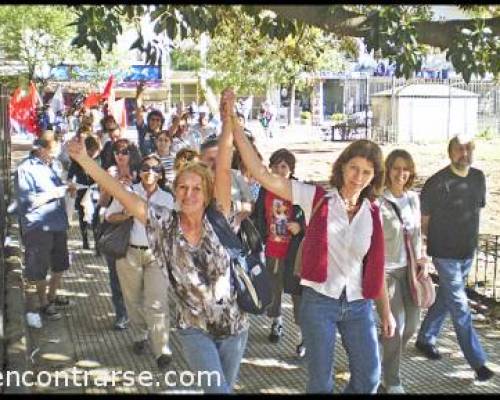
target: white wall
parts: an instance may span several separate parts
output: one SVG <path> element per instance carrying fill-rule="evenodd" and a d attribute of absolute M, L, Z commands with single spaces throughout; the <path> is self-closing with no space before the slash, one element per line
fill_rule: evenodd
<path fill-rule="evenodd" d="M 408 142 L 425 143 L 441 142 L 446 141 L 452 136 L 457 133 L 470 133 L 475 136 L 477 129 L 477 114 L 478 102 L 477 98 L 398 98 L 398 141 L 402 143 Z"/>

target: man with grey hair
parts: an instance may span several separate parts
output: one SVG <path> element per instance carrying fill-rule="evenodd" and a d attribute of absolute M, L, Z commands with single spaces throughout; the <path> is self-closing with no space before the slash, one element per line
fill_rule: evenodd
<path fill-rule="evenodd" d="M 61 314 L 57 311 L 56 307 L 70 305 L 69 299 L 57 295 L 57 290 L 60 286 L 63 272 L 69 268 L 69 257 L 67 243 L 68 218 L 66 213 L 64 197 L 67 190 L 74 196 L 75 192 L 75 185 L 64 185 L 53 165 L 53 158 L 50 152 L 51 141 L 44 139 L 36 139 L 29 157 L 22 161 L 16 170 L 15 183 L 20 220 L 22 239 L 25 249 L 25 267 L 23 274 L 29 286 L 35 285 L 40 305 L 40 312 L 43 318 L 54 320 L 61 318 Z M 41 323 L 32 302 L 28 301 L 27 307 L 37 319 L 32 321 L 28 314 L 28 323 L 32 326 L 40 328 Z M 51 277 L 47 285 L 46 277 L 50 267 Z"/>
<path fill-rule="evenodd" d="M 471 267 L 478 238 L 480 209 L 484 207 L 486 202 L 486 190 L 485 175 L 481 170 L 471 167 L 474 149 L 474 141 L 470 138 L 458 135 L 449 140 L 448 154 L 451 161 L 450 165 L 433 175 L 425 182 L 421 195 L 422 233 L 427 239 L 427 254 L 431 256 L 439 276 L 439 286 L 435 303 L 430 307 L 419 332 L 415 347 L 429 359 L 439 359 L 441 356 L 435 345 L 446 316 L 450 313 L 461 350 L 468 362 L 475 371 L 477 380 L 482 381 L 490 380 L 494 374 L 486 365 L 486 356 L 473 325 L 464 284 Z"/>

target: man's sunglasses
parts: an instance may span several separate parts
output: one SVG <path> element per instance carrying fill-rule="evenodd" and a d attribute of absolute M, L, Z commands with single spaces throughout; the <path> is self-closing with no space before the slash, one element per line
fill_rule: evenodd
<path fill-rule="evenodd" d="M 157 174 L 161 174 L 162 170 L 163 170 L 162 166 L 156 165 L 158 166 L 154 166 L 144 165 L 141 168 L 141 172 L 148 172 L 152 171 Z"/>
<path fill-rule="evenodd" d="M 130 151 L 127 149 L 121 149 L 123 150 L 118 150 L 114 152 L 116 156 L 117 155 L 124 155 L 126 156 L 130 154 Z"/>

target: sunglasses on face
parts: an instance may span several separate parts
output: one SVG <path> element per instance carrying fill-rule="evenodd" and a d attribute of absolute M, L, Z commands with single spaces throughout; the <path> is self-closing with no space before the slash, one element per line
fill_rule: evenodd
<path fill-rule="evenodd" d="M 130 154 L 128 153 L 130 153 L 128 149 L 121 149 L 123 150 L 114 151 L 115 155 L 124 155 L 126 156 Z"/>
<path fill-rule="evenodd" d="M 162 170 L 162 167 L 158 165 L 157 166 L 143 165 L 141 168 L 141 172 L 146 172 L 146 173 L 151 171 L 157 174 L 161 174 Z"/>

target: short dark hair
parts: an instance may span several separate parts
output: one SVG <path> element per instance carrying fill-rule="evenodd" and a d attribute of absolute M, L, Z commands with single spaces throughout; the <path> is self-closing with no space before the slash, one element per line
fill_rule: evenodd
<path fill-rule="evenodd" d="M 371 201 L 373 201 L 381 194 L 384 182 L 385 173 L 384 172 L 384 166 L 382 152 L 379 145 L 367 139 L 362 139 L 352 142 L 349 146 L 344 149 L 333 165 L 330 181 L 331 186 L 339 190 L 344 186 L 343 177 L 343 167 L 352 159 L 356 157 L 360 157 L 364 158 L 372 163 L 374 168 L 374 177 L 368 186 L 360 193 L 360 199 L 367 198 Z"/>
<path fill-rule="evenodd" d="M 149 126 L 150 121 L 151 117 L 155 116 L 160 117 L 161 121 L 161 123 L 162 127 L 165 121 L 165 117 L 164 117 L 162 112 L 158 110 L 151 110 L 147 116 L 147 125 Z"/>
<path fill-rule="evenodd" d="M 218 139 L 216 138 L 212 138 L 205 140 L 200 146 L 200 153 L 202 153 L 208 149 L 214 147 L 218 146 Z"/>
<path fill-rule="evenodd" d="M 92 136 L 87 136 L 84 141 L 84 142 L 86 149 L 92 152 L 99 150 L 99 144 L 96 138 Z"/>
<path fill-rule="evenodd" d="M 269 167 L 276 165 L 283 161 L 287 164 L 290 170 L 290 175 L 293 175 L 295 171 L 296 158 L 292 152 L 285 148 L 281 148 L 272 153 L 269 160 Z"/>

